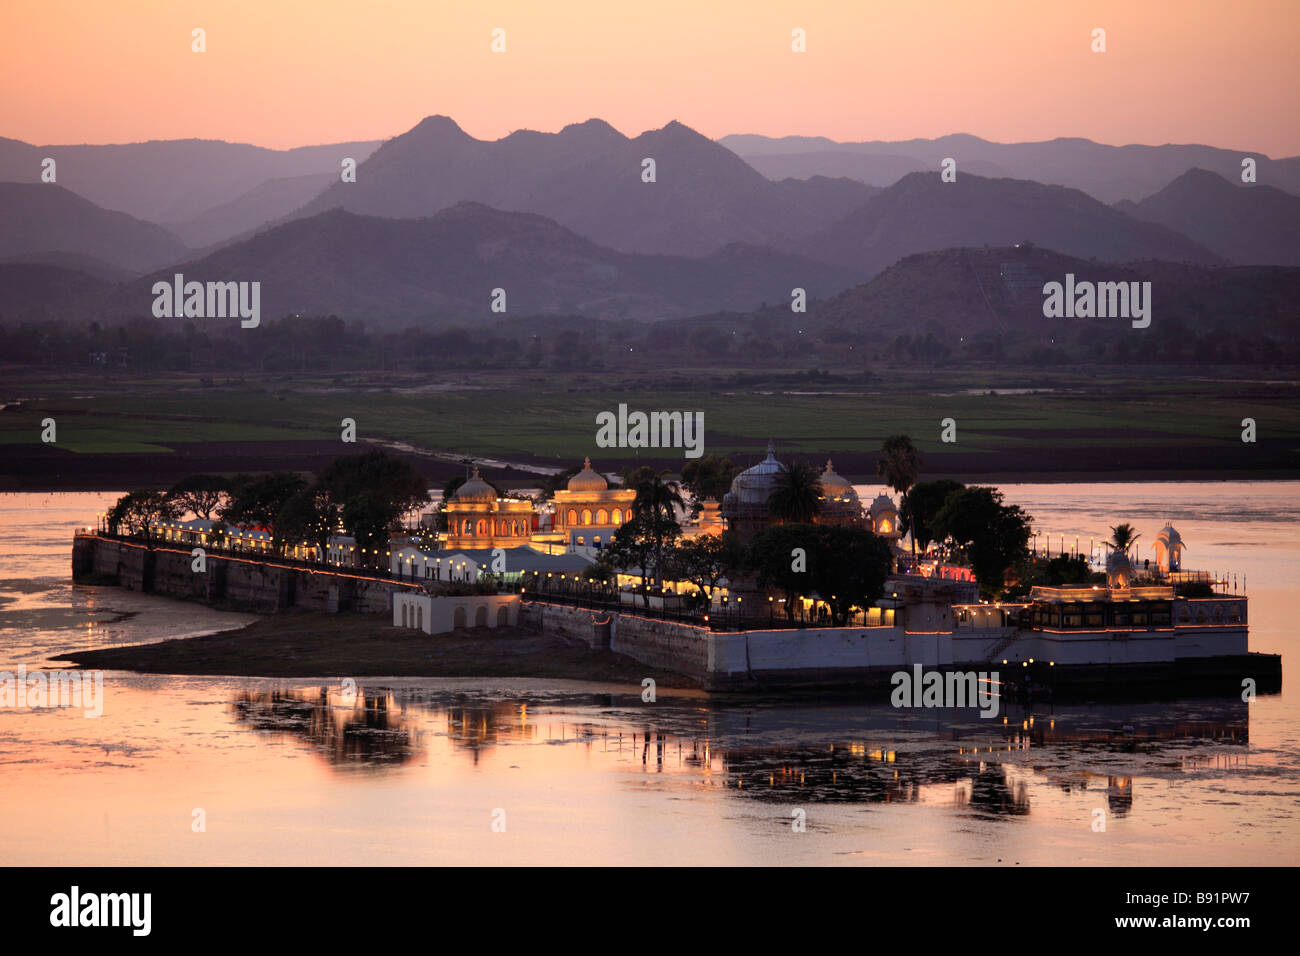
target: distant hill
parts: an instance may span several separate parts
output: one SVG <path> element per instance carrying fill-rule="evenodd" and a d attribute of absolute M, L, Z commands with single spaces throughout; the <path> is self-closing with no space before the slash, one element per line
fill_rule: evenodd
<path fill-rule="evenodd" d="M 1234 335 L 1267 334 L 1293 340 L 1300 334 L 1296 302 L 1300 301 L 1300 269 L 1262 266 L 1223 267 L 1157 262 L 1114 264 L 1089 261 L 1036 246 L 1019 247 L 946 249 L 906 257 L 867 283 L 845 291 L 815 306 L 809 316 L 815 327 L 835 327 L 882 344 L 896 335 L 932 333 L 956 349 L 960 339 L 988 332 L 1006 333 L 1019 339 L 1085 335 L 1126 329 L 1124 319 L 1047 319 L 1042 314 L 1044 283 L 1063 280 L 1069 272 L 1079 281 L 1151 281 L 1152 329 L 1158 334 L 1173 318 L 1199 330 L 1222 328 Z"/>
<path fill-rule="evenodd" d="M 172 140 L 113 145 L 35 145 L 0 137 L 0 182 L 39 183 L 43 157 L 56 159 L 57 183 L 101 206 L 160 224 L 186 223 L 235 200 L 273 179 L 286 188 L 284 202 L 263 191 L 267 214 L 251 225 L 257 225 L 300 205 L 306 199 L 291 189 L 296 176 L 340 175 L 342 158 L 351 157 L 360 163 L 378 147 L 379 142 L 352 142 L 278 150 L 214 140 Z"/>
<path fill-rule="evenodd" d="M 46 251 L 40 252 L 26 253 L 8 257 L 0 261 L 6 264 L 31 264 L 48 265 L 86 274 L 110 284 L 114 284 L 138 277 L 141 271 L 126 269 L 88 255 L 72 252 Z"/>
<path fill-rule="evenodd" d="M 1115 208 L 1133 217 L 1163 225 L 1198 241 L 1230 262 L 1245 264 L 1300 266 L 1300 198 L 1266 184 L 1241 185 L 1206 170 L 1194 169 L 1183 174 L 1163 189 L 1139 203 L 1121 202 Z"/>
<path fill-rule="evenodd" d="M 854 180 L 823 178 L 774 183 L 744 163 L 734 153 L 677 122 L 630 139 L 599 119 L 571 125 L 555 134 L 521 130 L 495 142 L 474 139 L 446 116 L 433 116 L 384 144 L 359 169 L 356 183 L 336 182 L 296 214 L 307 216 L 336 207 L 366 215 L 410 218 L 428 216 L 462 201 L 480 202 L 497 209 L 541 214 L 593 241 L 626 252 L 704 255 L 734 241 L 767 246 L 779 239 L 805 237 L 871 196 L 874 190 Z M 655 183 L 642 182 L 642 160 L 655 159 Z"/>
<path fill-rule="evenodd" d="M 754 307 L 763 301 L 789 301 L 792 287 L 805 287 L 811 297 L 829 295 L 850 284 L 846 272 L 771 249 L 734 244 L 704 258 L 627 254 L 599 246 L 538 215 L 498 211 L 476 203 L 463 203 L 424 219 L 385 219 L 332 210 L 270 229 L 202 258 L 120 287 L 93 307 L 106 317 L 150 313 L 153 281 L 181 271 L 187 280 L 260 281 L 263 319 L 297 312 L 384 321 L 454 318 L 486 324 L 504 316 L 490 311 L 492 289 L 505 288 L 509 317 L 543 313 L 645 319 Z"/>
<path fill-rule="evenodd" d="M 185 222 L 169 223 L 168 227 L 191 247 L 200 248 L 224 242 L 251 232 L 298 209 L 325 189 L 331 181 L 338 179 L 337 171 L 271 179 L 262 182 L 234 199 L 216 206 Z"/>
<path fill-rule="evenodd" d="M 1105 145 L 1081 138 L 1059 138 L 1048 141 L 1003 144 L 967 134 L 900 141 L 837 142 L 823 137 L 769 137 L 745 134 L 724 137 L 718 141 L 770 177 L 848 176 L 873 185 L 889 185 L 912 168 L 937 172 L 943 158 L 955 158 L 959 169 L 979 175 L 1010 177 L 1076 188 L 1107 204 L 1126 199 L 1137 201 L 1156 192 L 1172 180 L 1193 168 L 1207 169 L 1231 180 L 1240 180 L 1242 158 L 1249 156 L 1256 159 L 1258 182 L 1300 196 L 1300 156 L 1274 160 L 1257 151 L 1223 149 L 1201 145 Z"/>
<path fill-rule="evenodd" d="M 1224 261 L 1204 247 L 1165 227 L 1131 218 L 1077 190 L 1012 179 L 988 179 L 959 171 L 955 182 L 944 183 L 936 173 L 911 173 L 835 223 L 789 248 L 816 259 L 855 269 L 864 280 L 909 254 L 958 246 L 1005 246 L 1026 240 L 1074 256 L 1120 262 L 1144 258 L 1212 264 Z"/>
<path fill-rule="evenodd" d="M 140 220 L 124 213 L 104 209 L 61 186 L 54 184 L 0 182 L 0 259 L 46 253 L 62 253 L 89 256 L 120 268 L 138 273 L 159 267 L 184 257 L 186 248 L 178 237 L 156 224 Z"/>
<path fill-rule="evenodd" d="M 16 319 L 36 319 L 61 316 L 63 308 L 80 299 L 103 292 L 110 287 L 110 283 L 80 271 L 42 263 L 0 262 L 0 321 Z"/>

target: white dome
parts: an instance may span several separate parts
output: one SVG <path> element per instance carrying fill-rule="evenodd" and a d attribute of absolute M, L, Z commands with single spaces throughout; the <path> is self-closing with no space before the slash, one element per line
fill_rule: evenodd
<path fill-rule="evenodd" d="M 856 492 L 850 482 L 837 474 L 833 469 L 832 462 L 827 460 L 824 472 L 819 477 L 819 482 L 824 496 L 829 499 L 837 498 L 855 500 L 857 499 Z"/>
<path fill-rule="evenodd" d="M 787 467 L 776 459 L 773 445 L 769 443 L 766 457 L 763 461 L 736 475 L 732 482 L 730 491 L 724 500 L 724 504 L 759 505 L 766 506 L 772 493 L 776 486 L 776 478 L 787 471 Z"/>
<path fill-rule="evenodd" d="M 601 475 L 593 471 L 589 456 L 584 461 L 583 469 L 570 478 L 567 484 L 567 491 L 588 493 L 595 492 L 602 492 L 608 490 L 608 481 Z"/>
<path fill-rule="evenodd" d="M 478 467 L 475 466 L 472 477 L 459 486 L 453 496 L 456 501 L 467 502 L 483 501 L 494 502 L 496 498 L 496 491 L 480 477 Z"/>

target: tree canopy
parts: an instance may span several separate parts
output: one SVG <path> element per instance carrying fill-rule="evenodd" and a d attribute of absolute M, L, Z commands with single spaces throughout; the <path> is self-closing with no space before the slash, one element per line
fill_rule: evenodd
<path fill-rule="evenodd" d="M 820 513 L 822 493 L 817 470 L 803 461 L 793 461 L 786 469 L 776 475 L 768 503 L 771 514 L 779 520 L 797 523 L 810 523 Z"/>
<path fill-rule="evenodd" d="M 1002 593 L 1007 569 L 1027 560 L 1031 518 L 1017 506 L 1004 505 L 1002 493 L 991 487 L 971 486 L 951 494 L 933 520 L 932 527 L 937 539 L 947 538 L 966 552 L 981 592 L 987 597 L 994 597 Z"/>
<path fill-rule="evenodd" d="M 922 549 L 926 549 L 936 538 L 932 530 L 932 524 L 935 517 L 942 508 L 949 495 L 966 487 L 961 482 L 945 479 L 915 483 L 904 495 L 900 531 L 910 534 Z"/>

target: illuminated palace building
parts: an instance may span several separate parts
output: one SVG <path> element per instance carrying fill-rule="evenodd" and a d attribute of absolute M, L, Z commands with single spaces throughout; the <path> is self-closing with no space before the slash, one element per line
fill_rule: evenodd
<path fill-rule="evenodd" d="M 554 511 L 551 528 L 552 533 L 563 536 L 568 546 L 596 548 L 609 543 L 619 528 L 630 518 L 635 491 L 631 489 L 610 489 L 608 481 L 592 469 L 590 458 L 585 458 L 583 469 L 568 481 L 566 489 L 555 493 L 553 501 Z"/>
<path fill-rule="evenodd" d="M 495 489 L 480 477 L 479 470 L 475 467 L 472 477 L 462 484 L 447 503 L 445 511 L 447 526 L 445 543 L 448 548 L 508 548 L 528 544 L 537 529 L 537 520 L 532 503 L 526 499 L 498 498 Z"/>

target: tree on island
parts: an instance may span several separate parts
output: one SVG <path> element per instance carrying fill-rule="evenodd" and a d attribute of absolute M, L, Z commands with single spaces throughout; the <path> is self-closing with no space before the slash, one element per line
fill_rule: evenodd
<path fill-rule="evenodd" d="M 152 540 L 151 526 L 157 523 L 174 520 L 179 517 L 179 510 L 163 491 L 143 489 L 130 492 L 120 498 L 107 512 L 107 525 L 112 533 L 119 533 L 124 526 L 127 534 L 143 537 L 147 542 Z"/>
<path fill-rule="evenodd" d="M 698 515 L 703 501 L 707 499 L 715 499 L 720 501 L 729 490 L 737 471 L 736 465 L 728 458 L 709 455 L 687 462 L 682 468 L 682 486 L 690 493 L 692 500 L 692 516 Z"/>
<path fill-rule="evenodd" d="M 932 529 L 937 539 L 951 539 L 954 544 L 965 550 L 981 592 L 987 598 L 997 597 L 1003 591 L 1006 571 L 1027 561 L 1031 518 L 1017 506 L 1004 505 L 1002 493 L 995 488 L 975 486 L 965 488 L 950 495 L 932 522 Z"/>
<path fill-rule="evenodd" d="M 787 468 L 776 475 L 773 488 L 768 499 L 768 505 L 771 515 L 781 521 L 804 524 L 811 523 L 820 512 L 822 493 L 818 474 L 814 468 L 802 461 L 794 461 Z"/>
<path fill-rule="evenodd" d="M 645 533 L 650 535 L 655 545 L 655 559 L 656 583 L 661 585 L 664 550 L 665 544 L 676 538 L 681 532 L 676 517 L 676 509 L 686 507 L 677 482 L 667 479 L 671 472 L 665 470 L 657 472 L 645 466 L 629 472 L 624 483 L 636 491 L 632 506 L 635 517 L 645 516 L 647 520 L 642 525 Z"/>
<path fill-rule="evenodd" d="M 899 527 L 902 532 L 910 535 L 922 550 L 926 550 L 936 539 L 932 529 L 933 520 L 942 508 L 949 495 L 966 487 L 961 482 L 946 479 L 915 483 L 902 499 L 903 512 Z"/>
<path fill-rule="evenodd" d="M 229 496 L 225 505 L 217 508 L 221 518 L 231 524 L 273 528 L 276 519 L 290 498 L 307 488 L 309 483 L 296 472 L 275 472 L 255 475 L 240 474 L 231 479 Z"/>
<path fill-rule="evenodd" d="M 651 568 L 659 573 L 665 544 L 671 544 L 680 533 L 680 527 L 674 519 L 665 517 L 661 511 L 636 511 L 632 518 L 620 527 L 607 547 L 602 549 L 601 560 L 611 568 L 627 570 L 639 569 L 644 606 L 648 608 L 648 588 Z"/>
<path fill-rule="evenodd" d="M 390 532 L 400 530 L 402 517 L 429 501 L 427 480 L 405 460 L 379 450 L 373 451 L 337 458 L 321 473 L 319 485 L 327 491 L 329 500 L 339 508 L 339 516 L 344 529 L 355 538 L 356 544 L 377 556 L 381 546 L 386 548 Z"/>
<path fill-rule="evenodd" d="M 1132 525 L 1128 523 L 1122 523 L 1111 528 L 1112 538 L 1105 544 L 1116 551 L 1126 554 L 1132 547 L 1140 536 Z"/>
<path fill-rule="evenodd" d="M 168 498 L 186 512 L 202 520 L 212 520 L 213 514 L 219 511 L 228 499 L 230 480 L 218 475 L 201 474 L 190 476 L 179 481 L 167 492 Z"/>
<path fill-rule="evenodd" d="M 817 526 L 804 523 L 785 523 L 768 527 L 754 535 L 747 543 L 744 564 L 747 571 L 753 575 L 760 589 L 778 591 L 783 595 L 786 617 L 793 618 L 794 606 L 800 595 L 811 593 L 814 589 L 809 571 L 810 560 L 817 548 Z M 797 549 L 802 551 L 802 560 L 795 555 Z"/>
<path fill-rule="evenodd" d="M 817 593 L 830 606 L 833 626 L 846 626 L 853 607 L 868 609 L 883 595 L 885 582 L 893 568 L 893 554 L 887 542 L 865 528 L 834 526 L 817 526 L 818 545 L 810 563 L 812 582 Z"/>
<path fill-rule="evenodd" d="M 787 618 L 793 618 L 795 604 L 800 597 L 816 593 L 831 609 L 832 623 L 837 626 L 846 625 L 853 607 L 868 609 L 883 595 L 884 584 L 893 568 L 892 553 L 886 541 L 865 528 L 789 523 L 768 527 L 750 539 L 746 551 L 745 568 L 754 575 L 760 588 L 782 592 Z M 803 549 L 802 560 L 795 554 L 796 549 Z"/>
<path fill-rule="evenodd" d="M 303 541 L 309 542 L 319 548 L 322 555 L 326 553 L 330 537 L 337 533 L 341 517 L 339 506 L 331 499 L 327 489 L 318 482 L 296 493 L 287 500 L 274 522 L 274 543 L 277 551 L 283 553 L 287 546 Z"/>
<path fill-rule="evenodd" d="M 665 557 L 666 572 L 671 578 L 686 581 L 695 586 L 701 605 L 706 609 L 711 606 L 714 593 L 729 573 L 743 562 L 743 549 L 734 535 L 728 533 L 723 535 L 703 534 L 684 540 Z"/>
<path fill-rule="evenodd" d="M 878 460 L 878 474 L 892 490 L 903 496 L 903 505 L 907 507 L 907 493 L 916 482 L 923 464 L 922 456 L 912 443 L 908 436 L 899 434 L 887 437 L 882 445 L 882 453 L 884 457 Z M 914 569 L 916 561 L 916 537 L 911 536 L 912 565 Z M 908 517 L 908 525 L 914 525 L 914 518 Z"/>

